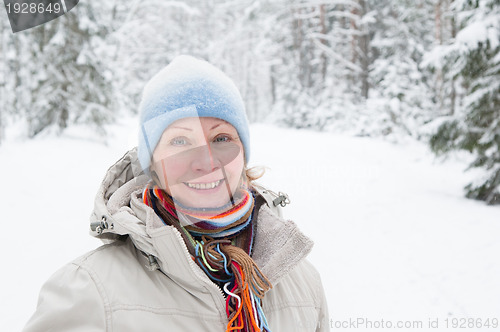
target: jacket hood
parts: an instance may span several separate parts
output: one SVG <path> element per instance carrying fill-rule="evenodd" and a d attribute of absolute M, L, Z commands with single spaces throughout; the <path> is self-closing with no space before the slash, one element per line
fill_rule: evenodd
<path fill-rule="evenodd" d="M 137 149 L 133 148 L 112 166 L 108 170 L 96 195 L 94 209 L 90 218 L 90 232 L 92 236 L 99 238 L 106 244 L 117 240 L 124 236 L 129 236 L 136 247 L 148 257 L 152 267 L 159 268 L 166 274 L 180 280 L 186 279 L 186 273 L 179 271 L 192 265 L 192 260 L 173 257 L 172 252 L 183 254 L 188 252 L 180 234 L 174 227 L 165 225 L 152 209 L 142 202 L 142 192 L 149 179 L 142 171 L 137 155 Z M 278 216 L 273 209 L 277 209 L 272 203 L 272 197 L 266 190 L 257 189 L 254 248 L 251 256 L 273 285 L 283 276 L 293 269 L 312 249 L 313 242 L 301 232 L 293 222 L 285 220 Z"/>

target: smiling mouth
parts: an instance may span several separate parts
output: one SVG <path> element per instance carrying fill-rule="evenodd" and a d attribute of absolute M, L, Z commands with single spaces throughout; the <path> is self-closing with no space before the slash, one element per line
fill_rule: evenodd
<path fill-rule="evenodd" d="M 193 189 L 201 190 L 205 190 L 212 189 L 220 185 L 223 181 L 222 179 L 213 182 L 205 183 L 192 183 L 184 182 L 184 184 Z"/>

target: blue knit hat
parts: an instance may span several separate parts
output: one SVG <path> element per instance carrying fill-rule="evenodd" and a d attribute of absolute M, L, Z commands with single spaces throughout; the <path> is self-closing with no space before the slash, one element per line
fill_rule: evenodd
<path fill-rule="evenodd" d="M 152 155 L 165 129 L 176 120 L 189 117 L 212 117 L 224 120 L 231 124 L 237 131 L 244 148 L 245 158 L 248 163 L 250 149 L 249 128 L 244 105 L 240 93 L 229 77 L 209 63 L 186 55 L 182 55 L 175 58 L 149 81 L 144 88 L 139 108 L 140 114 L 140 122 L 138 151 L 138 157 L 142 168 L 148 175 Z"/>

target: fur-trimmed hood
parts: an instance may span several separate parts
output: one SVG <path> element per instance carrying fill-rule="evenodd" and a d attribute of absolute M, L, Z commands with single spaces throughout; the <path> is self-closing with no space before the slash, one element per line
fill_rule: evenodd
<path fill-rule="evenodd" d="M 22 332 L 57 331 L 113 332 L 160 331 L 195 331 L 218 332 L 226 330 L 228 320 L 224 294 L 192 259 L 180 233 L 174 227 L 164 225 L 152 209 L 142 202 L 142 191 L 149 178 L 140 174 L 135 149 L 128 152 L 108 170 L 96 197 L 94 210 L 91 217 L 91 234 L 107 243 L 64 266 L 47 281 L 41 290 L 37 310 Z M 262 308 L 273 332 L 329 332 L 328 310 L 319 274 L 305 258 L 312 246 L 312 241 L 299 231 L 295 224 L 279 217 L 267 191 L 260 189 L 256 195 L 254 220 L 255 234 L 252 258 L 268 278 L 273 287 L 265 295 Z"/>
<path fill-rule="evenodd" d="M 137 158 L 136 149 L 131 149 L 119 161 L 109 168 L 96 196 L 94 210 L 91 216 L 91 235 L 100 238 L 106 243 L 112 242 L 122 236 L 129 236 L 137 248 L 148 256 L 153 267 L 156 262 L 166 274 L 165 267 L 170 265 L 162 260 L 161 250 L 155 243 L 155 237 L 160 233 L 172 233 L 173 238 L 181 241 L 175 241 L 175 248 L 187 251 L 180 235 L 175 228 L 164 224 L 151 208 L 142 203 L 142 192 L 149 179 L 146 175 L 142 174 Z M 278 208 L 272 204 L 272 197 L 266 190 L 259 187 L 256 198 L 257 210 L 256 231 L 252 258 L 266 275 L 272 283 L 277 281 L 309 253 L 313 245 L 312 241 L 302 233 L 292 221 L 288 221 L 281 218 Z M 165 257 L 172 256 L 165 253 Z M 171 273 L 177 274 L 178 270 Z"/>

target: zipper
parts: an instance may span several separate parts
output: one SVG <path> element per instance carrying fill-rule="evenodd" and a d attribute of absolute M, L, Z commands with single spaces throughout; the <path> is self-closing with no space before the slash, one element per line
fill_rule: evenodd
<path fill-rule="evenodd" d="M 187 259 L 191 269 L 192 269 L 197 277 L 206 285 L 209 292 L 213 295 L 215 292 L 210 291 L 210 288 L 214 289 L 217 293 L 215 297 L 217 300 L 215 304 L 219 307 L 219 311 L 221 312 L 221 316 L 226 326 L 230 322 L 226 314 L 226 300 L 223 291 L 214 283 L 210 280 L 206 274 L 202 272 L 192 259 L 191 255 L 189 252 L 182 236 L 178 231 L 174 229 L 176 235 L 178 239 L 181 243 L 184 250 L 184 253 Z"/>

